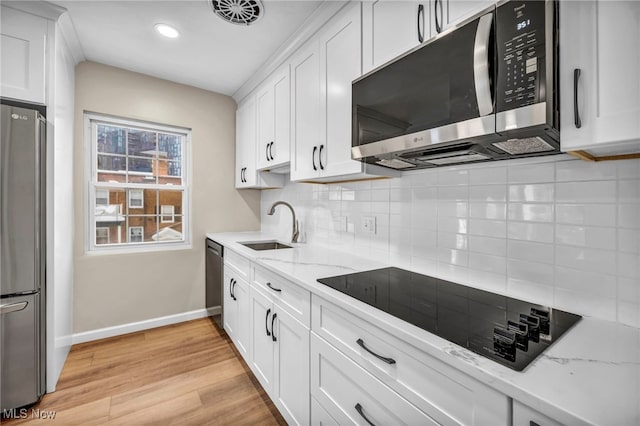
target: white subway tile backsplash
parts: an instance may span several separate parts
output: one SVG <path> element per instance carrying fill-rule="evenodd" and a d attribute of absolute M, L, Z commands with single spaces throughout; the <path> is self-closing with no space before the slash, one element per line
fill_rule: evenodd
<path fill-rule="evenodd" d="M 509 185 L 509 202 L 554 202 L 554 184 L 527 184 L 525 185 Z"/>
<path fill-rule="evenodd" d="M 555 182 L 555 164 L 551 162 L 552 163 L 530 164 L 523 165 L 519 164 L 515 165 L 510 165 L 508 168 L 508 179 L 509 183 L 526 183 L 549 182 Z"/>
<path fill-rule="evenodd" d="M 496 237 L 499 238 L 504 238 L 506 235 L 506 221 L 492 220 L 469 219 L 469 233 L 475 235 Z"/>
<path fill-rule="evenodd" d="M 618 181 L 618 198 L 621 203 L 640 203 L 640 179 L 635 179 L 633 180 L 622 180 Z"/>
<path fill-rule="evenodd" d="M 565 203 L 616 203 L 616 181 L 591 181 L 589 182 L 569 182 L 556 184 L 556 202 Z"/>
<path fill-rule="evenodd" d="M 507 259 L 507 273 L 508 277 L 520 280 L 534 282 L 549 286 L 554 286 L 554 269 L 553 265 L 539 263 L 513 259 Z"/>
<path fill-rule="evenodd" d="M 469 200 L 479 202 L 505 202 L 507 197 L 507 185 L 482 185 L 474 186 L 469 186 Z"/>
<path fill-rule="evenodd" d="M 507 253 L 507 240 L 503 238 L 497 238 L 472 235 L 468 235 L 468 249 L 471 251 L 505 257 Z"/>
<path fill-rule="evenodd" d="M 564 161 L 556 163 L 556 182 L 563 182 L 584 181 L 603 180 L 615 180 L 617 177 L 617 167 L 615 162 L 597 164 L 594 162 L 583 162 Z"/>
<path fill-rule="evenodd" d="M 616 232 L 615 228 L 592 227 L 568 225 L 562 225 L 558 224 L 556 227 L 556 243 L 570 245 L 603 249 L 615 250 L 617 245 Z"/>
<path fill-rule="evenodd" d="M 622 228 L 640 229 L 640 203 L 638 204 L 620 204 L 618 207 L 618 226 Z"/>
<path fill-rule="evenodd" d="M 556 248 L 556 264 L 560 266 L 564 266 L 581 270 L 596 272 L 607 274 L 616 274 L 617 263 L 615 251 L 557 245 Z"/>
<path fill-rule="evenodd" d="M 556 288 L 589 294 L 598 297 L 611 297 L 616 294 L 617 288 L 617 283 L 616 276 L 590 272 L 592 271 L 579 270 L 558 266 L 555 270 L 555 284 Z"/>
<path fill-rule="evenodd" d="M 581 225 L 604 226 L 616 226 L 616 204 L 556 204 L 556 222 L 561 223 Z"/>
<path fill-rule="evenodd" d="M 509 239 L 532 241 L 534 242 L 551 243 L 554 241 L 554 226 L 550 223 L 538 223 L 516 222 L 508 221 L 507 234 Z"/>
<path fill-rule="evenodd" d="M 552 222 L 554 219 L 554 204 L 530 204 L 510 203 L 508 209 L 508 216 L 509 220 L 524 221 L 547 222 Z"/>
<path fill-rule="evenodd" d="M 535 158 L 416 171 L 397 178 L 325 185 L 289 183 L 283 189 L 262 191 L 262 228 L 286 239 L 290 236 L 290 217 L 286 215 L 266 216 L 267 207 L 276 200 L 286 200 L 294 206 L 307 241 L 353 252 L 401 267 L 585 315 L 614 320 L 640 328 L 640 160 L 588 163 L 560 155 L 552 157 Z M 376 217 L 377 231 L 374 235 L 362 229 L 362 216 Z"/>
<path fill-rule="evenodd" d="M 475 185 L 489 184 L 506 183 L 507 181 L 507 166 L 496 166 L 494 167 L 479 168 L 469 169 L 469 185 Z"/>
<path fill-rule="evenodd" d="M 553 264 L 555 259 L 555 246 L 552 244 L 539 243 L 530 241 L 508 240 L 508 256 L 509 258 L 522 260 L 541 263 Z"/>
<path fill-rule="evenodd" d="M 473 202 L 469 202 L 469 217 L 481 219 L 493 219 L 502 220 L 506 219 L 506 215 L 507 207 L 506 203 L 495 203 Z"/>

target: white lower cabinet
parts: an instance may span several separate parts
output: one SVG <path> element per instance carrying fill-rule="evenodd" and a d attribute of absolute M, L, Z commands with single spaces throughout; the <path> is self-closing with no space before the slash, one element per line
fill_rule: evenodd
<path fill-rule="evenodd" d="M 236 347 L 243 357 L 247 360 L 250 350 L 250 298 L 249 285 L 234 268 L 225 265 L 224 274 L 224 322 L 223 326 L 232 339 Z"/>
<path fill-rule="evenodd" d="M 340 425 L 353 424 L 364 425 L 368 424 L 379 425 L 437 425 L 437 422 L 418 409 L 328 343 L 314 333 L 311 333 L 311 394 L 325 409 L 327 413 L 320 413 L 318 417 L 322 418 L 328 416 Z"/>
<path fill-rule="evenodd" d="M 311 425 L 322 426 L 328 426 L 326 425 L 335 426 L 339 424 L 318 401 L 312 396 L 311 399 Z"/>
<path fill-rule="evenodd" d="M 312 295 L 312 330 L 376 378 L 440 424 L 483 425 L 509 425 L 509 398 L 439 360 L 432 357 L 387 332 L 315 295 Z M 312 377 L 319 373 L 312 369 Z"/>
<path fill-rule="evenodd" d="M 561 426 L 561 423 L 554 420 L 541 413 L 536 411 L 529 407 L 515 400 L 513 402 L 513 426 Z"/>
<path fill-rule="evenodd" d="M 309 395 L 309 329 L 297 320 L 285 309 L 277 303 L 266 293 L 256 286 L 251 286 L 251 312 L 252 318 L 251 337 L 253 350 L 249 362 L 251 368 L 261 384 L 289 424 L 296 424 L 305 425 L 309 423 L 310 402 Z"/>

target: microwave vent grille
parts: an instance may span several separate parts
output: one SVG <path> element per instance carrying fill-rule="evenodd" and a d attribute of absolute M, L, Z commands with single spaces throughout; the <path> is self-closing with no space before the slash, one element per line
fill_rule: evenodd
<path fill-rule="evenodd" d="M 494 146 L 509 154 L 513 155 L 535 153 L 542 152 L 555 151 L 554 147 L 539 137 L 530 137 L 532 138 L 510 139 L 506 141 L 493 143 Z"/>

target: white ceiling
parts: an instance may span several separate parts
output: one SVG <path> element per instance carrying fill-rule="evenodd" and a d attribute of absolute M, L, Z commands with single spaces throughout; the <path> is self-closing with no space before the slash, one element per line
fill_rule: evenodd
<path fill-rule="evenodd" d="M 86 59 L 228 95 L 232 95 L 287 40 L 318 7 L 323 2 L 310 0 L 287 1 L 263 0 L 264 16 L 250 26 L 235 25 L 224 21 L 213 13 L 208 0 L 119 1 L 57 1 L 53 1 L 68 10 Z M 166 39 L 153 30 L 156 23 L 167 23 L 178 29 L 182 35 L 177 39 Z"/>

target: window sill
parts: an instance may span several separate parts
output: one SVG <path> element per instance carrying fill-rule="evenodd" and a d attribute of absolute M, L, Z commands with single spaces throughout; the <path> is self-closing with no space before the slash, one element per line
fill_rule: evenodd
<path fill-rule="evenodd" d="M 143 254 L 153 252 L 180 251 L 193 249 L 193 244 L 184 242 L 174 244 L 170 243 L 155 245 L 133 246 L 124 246 L 100 247 L 92 250 L 86 248 L 84 254 L 88 256 L 118 255 L 125 254 Z"/>

